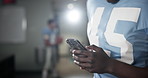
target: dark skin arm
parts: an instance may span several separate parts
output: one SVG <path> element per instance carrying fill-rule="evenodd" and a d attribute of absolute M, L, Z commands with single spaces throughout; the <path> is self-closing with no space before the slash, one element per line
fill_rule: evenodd
<path fill-rule="evenodd" d="M 80 65 L 80 68 L 85 70 L 91 73 L 96 73 L 100 74 L 105 73 L 109 73 L 116 76 L 120 78 L 148 78 L 148 68 L 141 68 L 130 65 L 116 60 L 109 57 L 103 50 L 104 49 L 102 49 L 98 47 L 93 45 L 94 46 L 89 46 L 87 47 L 88 51 L 77 50 L 73 50 L 72 52 L 74 56 L 73 57 L 75 61 L 75 62 L 79 67 Z M 92 50 L 95 50 L 95 52 L 92 52 Z M 81 56 L 78 55 L 83 55 L 83 57 Z"/>

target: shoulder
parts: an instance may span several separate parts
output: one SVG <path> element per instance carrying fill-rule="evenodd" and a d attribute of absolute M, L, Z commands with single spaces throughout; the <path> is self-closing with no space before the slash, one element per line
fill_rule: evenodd
<path fill-rule="evenodd" d="M 145 29 L 147 30 L 148 28 L 148 0 L 136 0 L 135 3 L 136 6 L 141 9 L 140 15 L 138 23 L 138 27 L 137 28 L 138 30 Z"/>
<path fill-rule="evenodd" d="M 95 6 L 99 7 L 103 7 L 107 5 L 109 3 L 105 0 L 89 0 L 87 1 L 87 5 L 88 9 L 90 7 L 95 7 Z"/>
<path fill-rule="evenodd" d="M 108 4 L 106 0 L 88 0 L 87 3 L 87 12 L 89 20 L 90 18 L 98 7 L 104 7 L 108 6 Z"/>

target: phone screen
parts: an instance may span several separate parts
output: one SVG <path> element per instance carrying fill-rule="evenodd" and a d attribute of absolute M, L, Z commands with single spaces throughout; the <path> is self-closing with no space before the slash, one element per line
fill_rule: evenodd
<path fill-rule="evenodd" d="M 66 41 L 70 46 L 71 48 L 81 50 L 88 50 L 76 39 L 67 39 Z"/>

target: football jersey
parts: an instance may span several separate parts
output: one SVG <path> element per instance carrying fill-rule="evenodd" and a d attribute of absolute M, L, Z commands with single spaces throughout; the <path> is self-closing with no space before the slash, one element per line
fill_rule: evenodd
<path fill-rule="evenodd" d="M 148 0 L 121 0 L 117 3 L 115 4 L 109 3 L 105 0 L 88 0 L 87 5 L 89 22 L 88 24 L 87 33 L 90 44 L 91 45 L 93 44 L 99 47 L 103 48 L 103 49 L 110 57 L 123 62 L 139 67 L 148 67 Z M 103 74 L 100 74 L 94 73 L 94 78 L 116 78 L 116 77 L 112 75 L 107 73 Z"/>
<path fill-rule="evenodd" d="M 43 33 L 42 31 L 43 35 L 48 35 L 49 39 L 49 41 L 51 44 L 55 44 L 56 42 L 56 38 L 58 35 L 58 29 L 57 28 L 53 29 L 51 29 L 47 27 L 45 29 L 44 27 Z"/>

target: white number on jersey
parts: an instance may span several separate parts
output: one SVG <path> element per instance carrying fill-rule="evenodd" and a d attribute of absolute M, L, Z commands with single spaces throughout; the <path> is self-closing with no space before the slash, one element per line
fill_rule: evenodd
<path fill-rule="evenodd" d="M 141 9 L 139 8 L 122 7 L 117 7 L 119 8 L 114 8 L 112 11 L 111 15 L 107 24 L 106 31 L 105 29 L 104 35 L 106 40 L 108 44 L 115 47 L 119 47 L 120 49 L 120 54 L 121 58 L 119 59 L 117 60 L 119 60 L 126 63 L 130 64 L 132 63 L 134 59 L 133 58 L 133 47 L 131 43 L 127 41 L 123 34 L 115 33 L 114 31 L 116 26 L 116 22 L 117 24 L 118 20 L 129 21 L 137 23 L 140 13 Z M 98 32 L 98 27 L 100 23 L 101 18 L 103 14 L 104 8 L 97 8 L 93 16 L 88 25 L 89 25 L 88 28 L 88 33 L 90 44 L 94 44 L 98 46 L 99 46 L 99 38 L 98 36 L 100 35 L 96 35 Z"/>

